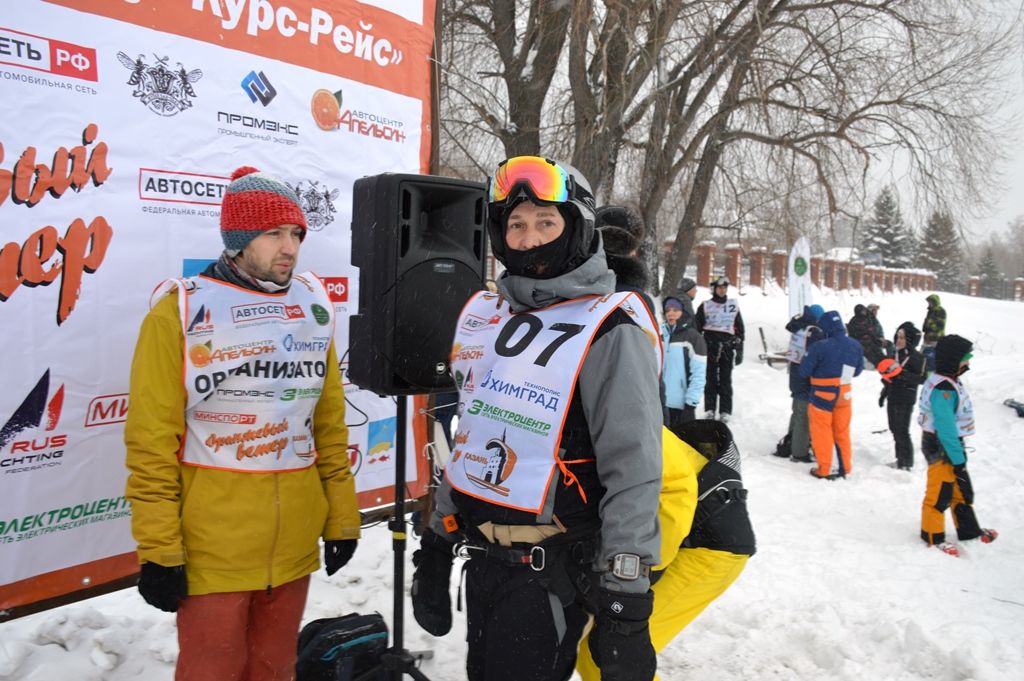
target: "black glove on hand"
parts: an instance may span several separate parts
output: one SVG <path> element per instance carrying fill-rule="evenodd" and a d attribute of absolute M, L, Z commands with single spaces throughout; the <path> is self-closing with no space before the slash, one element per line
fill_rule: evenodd
<path fill-rule="evenodd" d="M 884 407 L 887 396 L 888 386 L 884 386 L 881 391 L 879 396 L 878 403 L 878 407 Z"/>
<path fill-rule="evenodd" d="M 696 405 L 685 405 L 682 409 L 682 421 L 687 423 L 696 419 Z"/>
<path fill-rule="evenodd" d="M 741 365 L 743 361 L 743 341 L 736 341 L 735 350 L 735 366 Z"/>
<path fill-rule="evenodd" d="M 602 681 L 649 681 L 653 679 L 657 668 L 656 655 L 650 640 L 648 621 L 653 608 L 653 592 L 649 591 L 643 594 L 615 592 L 602 588 L 597 590 L 597 610 L 594 627 L 590 633 L 589 646 L 594 661 L 600 669 Z"/>
<path fill-rule="evenodd" d="M 325 541 L 324 556 L 325 567 L 327 575 L 331 576 L 341 568 L 345 566 L 352 557 L 356 549 L 358 542 L 355 538 L 348 540 L 331 540 Z"/>
<path fill-rule="evenodd" d="M 421 548 L 413 553 L 412 560 L 415 567 L 411 591 L 414 617 L 421 627 L 434 636 L 443 636 L 450 631 L 452 623 L 451 601 L 449 589 L 453 557 L 453 545 L 429 529 L 425 529 L 421 541 Z"/>
<path fill-rule="evenodd" d="M 953 466 L 957 483 L 966 504 L 973 504 L 974 495 L 973 486 L 965 464 L 962 464 Z"/>
<path fill-rule="evenodd" d="M 141 565 L 138 586 L 139 592 L 147 603 L 165 612 L 177 612 L 181 601 L 187 597 L 187 582 L 184 565 L 169 567 L 147 562 Z"/>

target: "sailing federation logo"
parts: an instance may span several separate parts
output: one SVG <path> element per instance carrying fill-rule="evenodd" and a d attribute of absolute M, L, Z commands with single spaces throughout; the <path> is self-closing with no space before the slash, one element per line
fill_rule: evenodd
<path fill-rule="evenodd" d="M 169 57 L 161 57 L 154 55 L 156 61 L 152 66 L 146 62 L 144 55 L 140 54 L 134 60 L 123 52 L 117 52 L 117 58 L 131 73 L 127 84 L 134 86 L 133 96 L 139 99 L 148 109 L 161 116 L 172 116 L 192 106 L 191 98 L 198 97 L 192 85 L 202 78 L 203 72 L 197 68 L 188 72 L 181 62 L 177 62 L 177 70 L 168 67 Z"/>
<path fill-rule="evenodd" d="M 339 189 L 330 189 L 325 184 L 322 188 L 316 180 L 302 181 L 291 187 L 299 197 L 301 207 L 306 216 L 308 229 L 312 231 L 319 231 L 335 220 L 336 209 L 333 202 L 339 195 Z"/>
<path fill-rule="evenodd" d="M 48 368 L 34 387 L 0 430 L 0 450 L 4 447 L 23 431 L 44 425 L 44 432 L 50 432 L 55 430 L 60 419 L 64 398 L 64 387 L 62 383 L 50 398 L 49 394 L 50 372 Z"/>

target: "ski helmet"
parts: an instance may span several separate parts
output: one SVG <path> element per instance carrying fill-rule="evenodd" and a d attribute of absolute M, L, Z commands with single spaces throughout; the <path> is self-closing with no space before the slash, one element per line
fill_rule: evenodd
<path fill-rule="evenodd" d="M 712 282 L 712 288 L 714 288 L 722 286 L 726 287 L 730 286 L 730 280 L 725 276 L 720 276 Z"/>
<path fill-rule="evenodd" d="M 884 381 L 889 382 L 903 371 L 903 367 L 892 358 L 886 357 L 879 361 L 876 368 Z"/>
<path fill-rule="evenodd" d="M 538 205 L 555 205 L 566 220 L 565 232 L 568 242 L 563 261 L 556 264 L 549 276 L 555 276 L 576 268 L 596 251 L 599 240 L 595 227 L 595 203 L 589 183 L 572 165 L 537 156 L 519 156 L 504 160 L 488 180 L 487 228 L 493 255 L 513 274 L 523 274 L 511 268 L 504 234 L 508 215 L 519 203 L 528 200 Z"/>

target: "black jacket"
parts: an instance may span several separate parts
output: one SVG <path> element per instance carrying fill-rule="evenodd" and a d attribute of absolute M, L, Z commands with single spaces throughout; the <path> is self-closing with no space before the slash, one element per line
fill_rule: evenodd
<path fill-rule="evenodd" d="M 887 398 L 892 401 L 911 403 L 916 402 L 918 387 L 924 383 L 926 377 L 924 356 L 914 348 L 908 347 L 897 351 L 894 358 L 896 362 L 902 364 L 903 370 L 888 383 Z"/>

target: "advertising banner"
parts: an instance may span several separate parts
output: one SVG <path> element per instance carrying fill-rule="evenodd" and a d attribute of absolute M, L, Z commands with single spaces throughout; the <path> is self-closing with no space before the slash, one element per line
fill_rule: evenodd
<path fill-rule="evenodd" d="M 232 170 L 247 164 L 282 178 L 299 194 L 310 226 L 296 271 L 313 271 L 324 279 L 337 316 L 335 340 L 344 377 L 348 359 L 348 315 L 357 311 L 359 272 L 350 266 L 352 183 L 358 177 L 386 172 L 428 173 L 434 0 L 24 0 L 6 5 L 0 21 L 0 246 L 0 368 L 4 389 L 0 397 L 0 611 L 109 582 L 137 571 L 125 485 L 123 427 L 128 407 L 128 381 L 134 345 L 154 287 L 166 278 L 195 275 L 220 255 L 219 206 Z M 422 423 L 397 424 L 394 400 L 367 394 L 346 381 L 346 421 L 361 508 L 391 503 L 396 429 L 406 426 L 411 447 L 407 477 L 414 497 L 426 488 Z"/>

